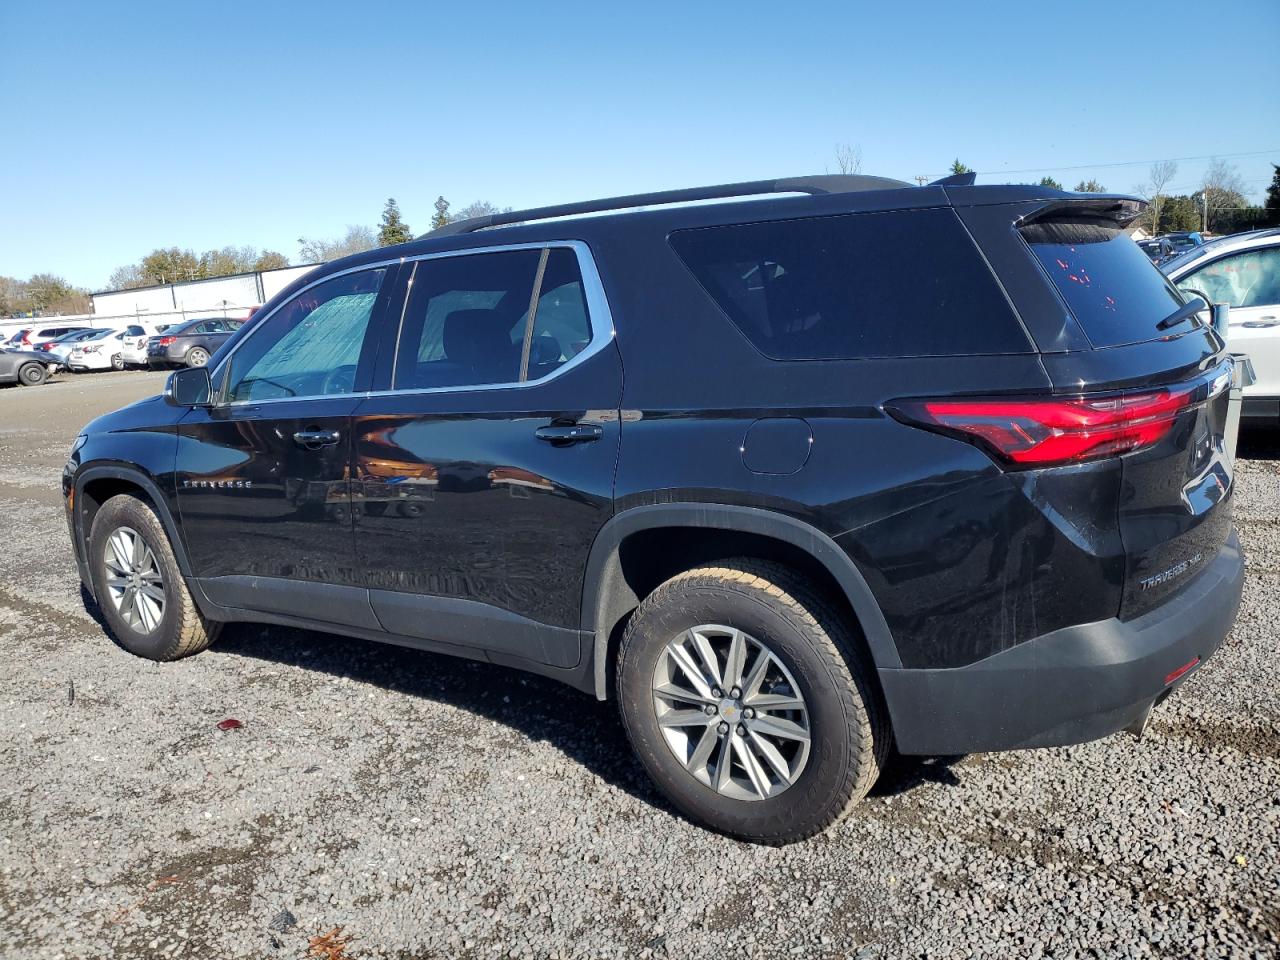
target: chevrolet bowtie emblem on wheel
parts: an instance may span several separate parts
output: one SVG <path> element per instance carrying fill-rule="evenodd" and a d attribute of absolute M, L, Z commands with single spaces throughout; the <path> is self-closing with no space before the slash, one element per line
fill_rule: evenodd
<path fill-rule="evenodd" d="M 251 489 L 254 481 L 248 480 L 216 479 L 185 479 L 183 483 L 183 489 L 197 488 L 220 489 Z"/>

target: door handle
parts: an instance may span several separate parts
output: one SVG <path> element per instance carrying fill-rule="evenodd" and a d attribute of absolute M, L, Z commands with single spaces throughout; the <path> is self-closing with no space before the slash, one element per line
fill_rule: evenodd
<path fill-rule="evenodd" d="M 603 434 L 603 427 L 597 424 L 581 423 L 565 425 L 547 425 L 537 428 L 534 435 L 539 439 L 558 445 L 595 441 L 601 438 Z"/>
<path fill-rule="evenodd" d="M 1241 324 L 1242 327 L 1252 329 L 1273 327 L 1280 324 L 1280 320 L 1272 316 L 1265 316 L 1255 320 L 1246 321 Z"/>
<path fill-rule="evenodd" d="M 296 444 L 308 450 L 317 450 L 323 447 L 336 444 L 340 437 L 339 430 L 325 430 L 313 429 L 295 432 L 293 437 Z"/>

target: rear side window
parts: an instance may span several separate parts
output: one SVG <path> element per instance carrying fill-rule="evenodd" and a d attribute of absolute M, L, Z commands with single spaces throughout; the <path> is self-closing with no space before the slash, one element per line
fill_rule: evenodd
<path fill-rule="evenodd" d="M 874 358 L 1018 353 L 1031 352 L 1031 344 L 969 236 L 950 209 L 858 214 L 683 230 L 672 233 L 669 242 L 706 291 L 757 349 L 770 358 L 781 360 Z"/>
<path fill-rule="evenodd" d="M 1067 304 L 1093 346 L 1106 347 L 1153 340 L 1168 335 L 1156 325 L 1182 305 L 1183 300 L 1171 283 L 1114 221 L 1103 218 L 1077 217 L 1034 222 L 1020 228 L 1020 233 Z"/>

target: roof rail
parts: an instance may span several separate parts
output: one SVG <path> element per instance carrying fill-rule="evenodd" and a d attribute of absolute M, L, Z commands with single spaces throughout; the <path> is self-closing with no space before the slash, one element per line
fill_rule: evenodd
<path fill-rule="evenodd" d="M 859 175 L 818 175 L 812 176 L 744 182 L 646 193 L 479 216 L 447 224 L 423 236 L 438 237 L 470 233 L 490 227 L 645 206 L 770 194 L 803 193 L 814 195 L 838 194 L 872 190 L 914 187 L 909 183 L 891 178 Z"/>

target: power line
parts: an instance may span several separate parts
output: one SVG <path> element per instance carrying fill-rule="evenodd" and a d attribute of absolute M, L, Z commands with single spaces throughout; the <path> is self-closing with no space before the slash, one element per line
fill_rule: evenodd
<path fill-rule="evenodd" d="M 1274 154 L 1280 154 L 1280 147 L 1275 149 L 1226 154 L 1218 154 L 1146 160 L 1084 164 L 1067 166 L 1049 166 L 1037 168 L 1009 169 L 978 171 L 979 175 L 988 176 L 996 175 L 1095 169 L 1130 166 L 1138 166 L 1162 162 L 1181 162 L 1216 159 L 1229 159 Z"/>

